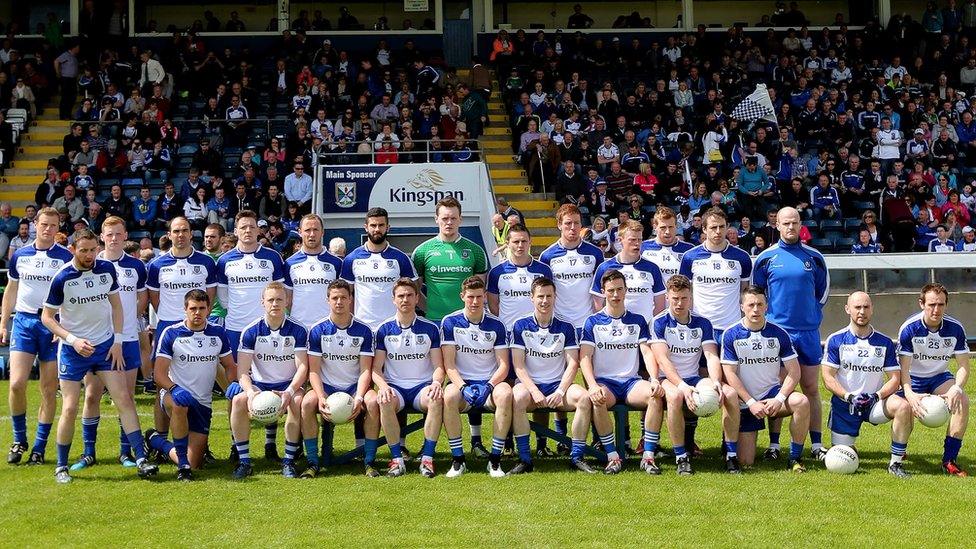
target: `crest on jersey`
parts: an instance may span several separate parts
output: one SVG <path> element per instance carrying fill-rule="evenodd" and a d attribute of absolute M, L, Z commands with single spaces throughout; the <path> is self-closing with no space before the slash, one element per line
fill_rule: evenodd
<path fill-rule="evenodd" d="M 193 274 L 196 275 L 197 275 L 201 274 L 202 270 L 202 266 L 198 265 L 194 265 L 193 268 Z"/>
<path fill-rule="evenodd" d="M 689 335 L 691 339 L 697 339 L 702 336 L 701 335 L 701 330 L 696 328 L 690 330 Z"/>
<path fill-rule="evenodd" d="M 767 345 L 771 348 L 775 347 L 776 341 L 776 339 L 774 338 L 768 338 L 767 341 Z"/>
<path fill-rule="evenodd" d="M 880 358 L 882 357 L 884 353 L 884 349 L 880 347 L 876 347 L 875 350 L 875 357 Z"/>
<path fill-rule="evenodd" d="M 807 271 L 811 271 L 813 268 L 812 262 L 808 260 L 804 260 L 804 269 Z"/>
<path fill-rule="evenodd" d="M 952 344 L 952 340 L 949 338 L 943 338 L 943 345 L 947 347 L 951 346 Z"/>
<path fill-rule="evenodd" d="M 484 334 L 484 335 L 487 342 L 491 343 L 494 341 L 495 335 L 495 334 L 491 332 L 488 332 Z"/>
<path fill-rule="evenodd" d="M 294 345 L 296 339 L 292 336 L 285 336 L 284 339 L 284 345 L 287 346 Z"/>
<path fill-rule="evenodd" d="M 107 275 L 103 274 L 101 274 L 99 280 L 101 284 L 105 284 L 106 283 L 108 279 Z"/>
<path fill-rule="evenodd" d="M 357 197 L 355 182 L 338 182 L 335 186 L 335 205 L 341 208 L 350 208 L 355 206 Z"/>
<path fill-rule="evenodd" d="M 212 348 L 217 346 L 219 342 L 217 337 L 210 337 L 209 340 L 209 344 Z"/>
<path fill-rule="evenodd" d="M 583 261 L 584 265 L 589 265 L 591 264 L 593 260 L 592 256 L 585 255 L 587 256 L 583 256 Z"/>
<path fill-rule="evenodd" d="M 729 269 L 734 269 L 736 265 L 736 262 L 732 260 L 728 260 L 727 263 Z"/>
<path fill-rule="evenodd" d="M 465 260 L 469 259 L 470 255 L 470 251 L 466 249 L 462 249 L 464 250 L 461 250 L 461 257 L 464 261 Z"/>
<path fill-rule="evenodd" d="M 362 342 L 363 338 L 359 337 L 352 337 L 351 340 L 351 344 L 356 347 L 360 346 Z"/>
<path fill-rule="evenodd" d="M 124 276 L 128 277 L 132 277 L 134 273 L 134 270 L 132 269 L 127 268 L 123 269 Z"/>
<path fill-rule="evenodd" d="M 636 333 L 637 327 L 632 325 L 628 325 L 628 333 L 629 335 L 633 335 Z"/>
<path fill-rule="evenodd" d="M 641 280 L 646 280 L 647 278 L 647 273 L 642 271 L 642 272 L 639 273 L 639 278 L 643 279 Z"/>
<path fill-rule="evenodd" d="M 263 269 L 267 268 L 268 264 L 267 260 L 260 260 L 259 263 L 259 268 Z"/>
<path fill-rule="evenodd" d="M 386 261 L 387 265 L 387 268 L 393 268 L 395 263 L 395 261 L 393 260 L 388 260 Z"/>
<path fill-rule="evenodd" d="M 426 338 L 423 334 L 420 334 L 416 335 L 416 341 L 418 345 L 424 345 L 426 342 Z"/>

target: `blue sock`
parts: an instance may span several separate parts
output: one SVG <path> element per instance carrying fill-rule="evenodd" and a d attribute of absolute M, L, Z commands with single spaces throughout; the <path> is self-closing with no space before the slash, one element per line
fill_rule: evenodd
<path fill-rule="evenodd" d="M 554 422 L 556 432 L 563 435 L 567 434 L 568 419 L 561 419 L 557 416 Z"/>
<path fill-rule="evenodd" d="M 614 434 L 611 430 L 611 432 L 605 435 L 601 435 L 600 440 L 606 452 L 609 459 L 618 459 L 619 455 L 616 448 L 614 440 Z"/>
<path fill-rule="evenodd" d="M 435 453 L 436 445 L 436 440 L 425 439 L 422 448 L 420 456 L 430 458 L 432 459 Z"/>
<path fill-rule="evenodd" d="M 907 451 L 907 443 L 899 443 L 892 441 L 891 446 L 891 458 L 890 463 L 898 462 L 902 461 Z"/>
<path fill-rule="evenodd" d="M 318 440 L 317 437 L 303 439 L 307 463 L 311 466 L 319 466 Z"/>
<path fill-rule="evenodd" d="M 361 421 L 356 421 L 354 424 L 354 433 L 356 448 L 364 446 L 365 442 L 365 435 L 364 428 Z"/>
<path fill-rule="evenodd" d="M 800 459 L 801 458 L 804 445 L 801 441 L 801 443 L 792 442 L 791 440 L 790 446 L 790 450 L 789 459 L 794 460 Z"/>
<path fill-rule="evenodd" d="M 690 447 L 694 447 L 694 443 L 696 430 L 698 425 L 698 417 L 692 418 L 685 418 L 685 429 L 684 446 Z"/>
<path fill-rule="evenodd" d="M 364 444 L 364 462 L 367 464 L 372 464 L 375 460 L 376 455 L 379 444 L 377 439 L 373 438 L 366 438 Z"/>
<path fill-rule="evenodd" d="M 64 467 L 68 465 L 68 458 L 70 451 L 71 443 L 63 444 L 57 443 L 57 467 Z"/>
<path fill-rule="evenodd" d="M 169 455 L 170 451 L 174 449 L 174 444 L 165 437 L 160 435 L 158 435 L 150 438 L 148 442 L 151 447 L 163 454 L 166 459 L 170 459 Z"/>
<path fill-rule="evenodd" d="M 236 441 L 235 446 L 237 449 L 240 463 L 249 465 L 251 461 L 249 454 L 249 440 L 247 441 Z"/>
<path fill-rule="evenodd" d="M 401 444 L 399 442 L 389 443 L 389 445 L 391 456 L 394 459 L 401 460 L 402 458 Z"/>
<path fill-rule="evenodd" d="M 737 457 L 737 442 L 725 441 L 726 452 L 728 457 Z"/>
<path fill-rule="evenodd" d="M 660 437 L 660 432 L 655 432 L 645 429 L 643 430 L 644 448 L 644 452 L 648 452 L 652 454 L 656 452 L 659 445 Z M 677 451 L 675 451 L 675 455 L 677 456 Z"/>
<path fill-rule="evenodd" d="M 822 446 L 822 431 L 815 431 L 811 430 L 809 433 L 812 447 L 815 448 Z"/>
<path fill-rule="evenodd" d="M 532 463 L 532 458 L 529 435 L 521 435 L 519 436 L 515 436 L 515 441 L 520 460 L 526 463 Z"/>
<path fill-rule="evenodd" d="M 26 414 L 12 415 L 13 441 L 16 443 L 27 445 L 26 426 Z"/>
<path fill-rule="evenodd" d="M 674 446 L 673 451 L 676 460 L 680 459 L 687 456 L 687 452 L 685 446 Z"/>
<path fill-rule="evenodd" d="M 137 462 L 138 462 L 146 458 L 145 453 L 143 437 L 142 433 L 137 428 L 135 431 L 125 434 L 128 440 Z"/>
<path fill-rule="evenodd" d="M 131 444 L 128 439 L 120 422 L 119 421 L 120 435 L 120 456 L 127 456 L 132 454 Z"/>
<path fill-rule="evenodd" d="M 770 430 L 769 435 L 770 447 L 779 449 L 780 445 L 780 431 L 774 431 Z"/>
<path fill-rule="evenodd" d="M 52 423 L 38 423 L 36 431 L 34 444 L 32 450 L 32 452 L 44 455 L 48 438 L 52 428 Z"/>
<path fill-rule="evenodd" d="M 173 443 L 176 451 L 178 467 L 183 468 L 189 468 L 188 453 L 188 436 L 186 437 L 178 438 L 174 438 Z"/>
<path fill-rule="evenodd" d="M 97 432 L 100 419 L 99 416 L 89 417 L 90 418 L 83 417 L 81 421 L 82 427 L 82 436 L 84 449 L 82 454 L 95 457 L 96 453 L 96 446 Z"/>
<path fill-rule="evenodd" d="M 481 429 L 483 413 L 479 411 L 468 412 L 470 435 L 470 439 L 472 446 L 482 444 L 482 436 Z"/>
<path fill-rule="evenodd" d="M 945 436 L 944 449 L 942 460 L 943 463 L 956 460 L 960 451 L 962 444 L 962 439 L 950 436 Z"/>
<path fill-rule="evenodd" d="M 452 457 L 456 458 L 464 456 L 464 451 L 463 444 L 461 436 L 453 438 L 449 438 L 449 444 L 451 451 Z"/>
<path fill-rule="evenodd" d="M 500 456 L 504 448 L 505 439 L 501 437 L 493 436 L 492 439 L 492 446 L 490 452 L 491 455 L 496 456 Z"/>
<path fill-rule="evenodd" d="M 570 454 L 571 460 L 576 461 L 583 459 L 585 442 L 584 440 L 576 439 L 572 439 L 572 442 Z"/>
<path fill-rule="evenodd" d="M 298 441 L 292 442 L 286 439 L 285 444 L 285 454 L 283 460 L 283 464 L 293 464 L 296 456 L 300 448 L 300 444 Z"/>

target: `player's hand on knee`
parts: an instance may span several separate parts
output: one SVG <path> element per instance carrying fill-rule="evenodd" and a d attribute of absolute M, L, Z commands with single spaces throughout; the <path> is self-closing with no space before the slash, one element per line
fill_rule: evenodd
<path fill-rule="evenodd" d="M 546 407 L 554 409 L 561 407 L 565 401 L 564 392 L 560 389 L 558 389 L 554 392 L 545 399 L 545 403 Z"/>
<path fill-rule="evenodd" d="M 354 399 L 353 409 L 350 416 L 350 420 L 355 419 L 362 412 L 365 407 L 363 397 L 357 395 Z"/>
<path fill-rule="evenodd" d="M 649 382 L 651 386 L 651 392 L 653 397 L 663 397 L 665 393 L 662 385 L 659 379 L 650 379 Z"/>
<path fill-rule="evenodd" d="M 606 396 L 601 385 L 596 387 L 590 388 L 588 392 L 590 399 L 593 404 L 601 406 L 605 404 L 606 400 Z"/>
<path fill-rule="evenodd" d="M 253 400 L 261 391 L 255 387 L 252 386 L 251 390 L 247 392 L 246 396 L 247 400 L 247 408 L 249 413 L 253 413 Z"/>
<path fill-rule="evenodd" d="M 282 401 L 279 411 L 279 417 L 285 414 L 288 410 L 292 402 L 292 396 L 291 392 L 286 390 L 287 391 L 274 391 L 275 394 L 278 394 Z"/>
<path fill-rule="evenodd" d="M 684 399 L 685 404 L 690 411 L 694 412 L 697 406 L 696 406 L 694 398 L 694 389 L 686 384 L 681 388 Z"/>
<path fill-rule="evenodd" d="M 428 398 L 432 401 L 437 401 L 443 399 L 443 388 L 440 384 L 436 382 L 432 382 L 429 387 L 428 394 Z"/>
<path fill-rule="evenodd" d="M 905 398 L 908 402 L 916 418 L 921 418 L 925 414 L 925 410 L 921 404 L 921 400 L 924 395 L 910 391 L 905 391 Z"/>
<path fill-rule="evenodd" d="M 531 397 L 533 402 L 537 407 L 541 407 L 546 405 L 546 397 L 541 391 L 536 388 L 536 389 L 530 392 Z"/>
<path fill-rule="evenodd" d="M 748 407 L 751 413 L 757 418 L 761 419 L 766 416 L 766 410 L 765 406 L 763 402 L 756 401 L 751 404 Z"/>
<path fill-rule="evenodd" d="M 957 385 L 952 385 L 948 391 L 942 397 L 946 400 L 946 403 L 949 408 L 951 413 L 957 413 L 962 410 L 964 395 L 964 391 Z"/>
<path fill-rule="evenodd" d="M 318 399 L 318 409 L 319 413 L 323 415 L 326 420 L 330 419 L 330 415 L 331 411 L 328 405 L 327 397 L 323 397 Z"/>
<path fill-rule="evenodd" d="M 765 415 L 769 417 L 773 417 L 783 409 L 784 403 L 774 397 L 773 399 L 768 399 L 763 402 L 765 410 Z"/>

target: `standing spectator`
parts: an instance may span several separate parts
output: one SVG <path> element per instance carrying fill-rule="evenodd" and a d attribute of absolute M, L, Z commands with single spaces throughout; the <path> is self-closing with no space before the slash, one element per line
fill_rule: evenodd
<path fill-rule="evenodd" d="M 208 212 L 206 207 L 207 201 L 207 192 L 205 188 L 201 186 L 196 191 L 194 195 L 184 202 L 183 209 L 183 215 L 188 221 L 192 229 L 198 231 L 203 231 L 207 223 Z"/>
<path fill-rule="evenodd" d="M 300 215 L 304 215 L 311 212 L 311 208 L 312 188 L 313 182 L 311 177 L 304 173 L 304 165 L 300 163 L 295 163 L 293 169 L 293 173 L 288 175 L 285 179 L 284 183 L 285 193 L 284 191 L 285 199 L 298 205 Z"/>
<path fill-rule="evenodd" d="M 155 230 L 167 230 L 169 221 L 177 216 L 182 215 L 183 209 L 183 201 L 180 196 L 175 193 L 175 185 L 171 182 L 164 183 L 164 193 L 157 199 L 156 206 L 156 223 Z"/>
<path fill-rule="evenodd" d="M 77 80 L 79 73 L 79 61 L 77 57 L 80 52 L 80 45 L 72 42 L 62 54 L 55 59 L 54 64 L 55 73 L 58 77 L 61 97 L 59 108 L 59 115 L 61 120 L 70 120 L 77 95 Z"/>
<path fill-rule="evenodd" d="M 144 185 L 140 190 L 140 195 L 133 200 L 133 218 L 131 226 L 135 230 L 152 232 L 157 216 L 157 202 L 151 195 L 151 191 L 149 187 Z"/>
<path fill-rule="evenodd" d="M 110 197 L 103 202 L 102 207 L 105 212 L 106 217 L 111 216 L 117 216 L 125 220 L 130 228 L 133 218 L 133 204 L 128 198 L 124 196 L 122 186 L 117 183 L 112 185 L 110 192 Z"/>
<path fill-rule="evenodd" d="M 231 104 L 227 109 L 224 117 L 228 120 L 226 123 L 227 133 L 226 139 L 229 145 L 241 146 L 245 144 L 247 136 L 249 114 L 247 108 L 241 104 L 241 100 L 239 96 L 233 96 L 231 99 Z"/>
<path fill-rule="evenodd" d="M 471 139 L 476 139 L 481 135 L 484 126 L 487 120 L 487 107 L 484 97 L 479 93 L 472 93 L 470 88 L 465 84 L 461 84 L 458 88 L 457 92 L 460 103 L 460 120 L 465 122 L 468 134 Z"/>

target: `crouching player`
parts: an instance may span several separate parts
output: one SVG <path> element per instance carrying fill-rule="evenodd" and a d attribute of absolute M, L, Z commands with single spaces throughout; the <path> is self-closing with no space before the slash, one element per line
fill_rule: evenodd
<path fill-rule="evenodd" d="M 795 472 L 805 472 L 801 456 L 809 425 L 809 402 L 805 394 L 792 392 L 799 380 L 800 372 L 797 355 L 785 330 L 766 320 L 767 302 L 764 290 L 755 286 L 748 286 L 741 294 L 741 309 L 745 317 L 725 331 L 722 338 L 722 361 L 725 379 L 736 391 L 741 402 L 740 430 L 738 452 L 742 465 L 751 466 L 755 459 L 757 433 L 764 428 L 764 418 L 792 416 L 790 428 L 791 444 L 788 467 Z M 785 378 L 780 380 L 780 367 L 785 368 Z"/>
<path fill-rule="evenodd" d="M 527 413 L 537 408 L 547 408 L 565 412 L 575 411 L 572 427 L 571 463 L 574 468 L 589 473 L 596 473 L 583 459 L 583 449 L 592 414 L 592 404 L 586 390 L 574 382 L 578 371 L 579 353 L 575 327 L 554 315 L 556 292 L 555 284 L 547 278 L 536 278 L 531 285 L 531 298 L 535 313 L 515 321 L 512 334 L 512 358 L 518 382 L 514 389 L 514 405 L 513 430 L 520 460 L 508 474 L 530 473 L 533 469 L 529 438 L 530 426 Z"/>
<path fill-rule="evenodd" d="M 659 474 L 660 470 L 653 459 L 659 439 L 659 431 L 653 431 L 652 426 L 660 426 L 663 418 L 663 390 L 658 379 L 658 370 L 649 343 L 649 329 L 643 315 L 626 310 L 625 303 L 627 292 L 627 280 L 621 271 L 611 269 L 603 274 L 600 280 L 605 308 L 586 319 L 581 340 L 580 364 L 593 406 L 593 424 L 608 456 L 608 462 L 604 472 L 609 475 L 621 472 L 623 462 L 615 446 L 612 420 L 608 411 L 618 403 L 624 403 L 631 407 L 646 410 L 644 418 L 644 450 L 640 468 L 651 474 Z M 644 358 L 649 380 L 640 379 L 638 373 L 640 355 Z"/>
<path fill-rule="evenodd" d="M 874 330 L 871 324 L 873 308 L 871 297 L 863 292 L 854 292 L 849 296 L 845 308 L 850 317 L 850 325 L 830 335 L 827 340 L 822 371 L 825 386 L 832 393 L 829 423 L 832 444 L 854 445 L 863 422 L 879 425 L 893 420 L 892 429 L 891 456 L 888 468 L 889 473 L 902 479 L 911 476 L 904 470 L 903 462 L 912 425 L 913 417 L 911 408 L 905 399 L 894 393 L 899 390 L 901 377 L 894 342 L 887 336 Z"/>
<path fill-rule="evenodd" d="M 396 307 L 396 315 L 381 324 L 376 333 L 376 348 L 373 363 L 373 378 L 376 385 L 382 420 L 392 457 L 388 473 L 390 477 L 401 477 L 406 471 L 400 443 L 401 437 L 396 415 L 403 409 L 425 414 L 424 439 L 419 470 L 424 477 L 431 478 L 435 475 L 433 458 L 442 425 L 444 372 L 442 362 L 440 329 L 436 324 L 416 315 L 419 293 L 416 283 L 411 278 L 401 277 L 393 286 L 393 300 Z"/>
<path fill-rule="evenodd" d="M 282 397 L 281 414 L 287 414 L 285 425 L 285 455 L 282 461 L 282 475 L 286 478 L 298 478 L 294 462 L 301 445 L 300 417 L 304 386 L 308 370 L 307 348 L 308 334 L 303 326 L 286 316 L 287 294 L 285 286 L 279 282 L 267 283 L 262 295 L 264 317 L 252 323 L 242 331 L 238 356 L 239 383 L 243 391 L 234 397 L 231 409 L 231 426 L 239 462 L 232 476 L 239 480 L 251 475 L 253 471 L 249 453 L 250 413 L 254 397 L 263 391 L 272 391 Z"/>
<path fill-rule="evenodd" d="M 445 372 L 451 383 L 444 390 L 444 426 L 451 447 L 452 465 L 446 476 L 450 478 L 459 476 L 466 471 L 465 459 L 461 431 L 461 413 L 473 411 L 494 411 L 492 446 L 489 455 L 488 473 L 495 478 L 504 476 L 500 463 L 504 442 L 512 421 L 512 387 L 505 382 L 509 371 L 508 345 L 506 329 L 500 320 L 486 311 L 486 284 L 479 276 L 471 276 L 462 283 L 461 296 L 464 308 L 445 317 L 442 321 L 442 341 L 441 348 Z"/>
<path fill-rule="evenodd" d="M 301 478 L 313 478 L 320 471 L 318 442 L 319 414 L 326 421 L 332 421 L 327 400 L 332 393 L 343 392 L 353 398 L 354 404 L 350 421 L 354 420 L 365 410 L 366 415 L 363 427 L 365 435 L 364 450 L 366 476 L 373 478 L 381 476 L 374 464 L 379 439 L 380 415 L 375 393 L 372 389 L 373 332 L 366 325 L 353 317 L 351 310 L 353 302 L 352 285 L 341 279 L 329 283 L 327 294 L 330 316 L 313 325 L 309 333 L 308 355 L 310 391 L 307 392 L 302 402 L 302 434 L 308 466 L 301 474 Z"/>
<path fill-rule="evenodd" d="M 651 345 L 662 379 L 662 385 L 666 395 L 669 436 L 673 445 L 678 475 L 693 475 L 690 457 L 685 446 L 685 413 L 693 413 L 696 407 L 693 397 L 696 385 L 701 379 L 699 375 L 699 365 L 704 357 L 709 378 L 719 390 L 725 445 L 726 470 L 735 475 L 741 472 L 737 456 L 737 445 L 739 430 L 739 401 L 735 391 L 730 385 L 723 385 L 721 365 L 711 323 L 705 318 L 691 313 L 692 305 L 692 289 L 690 280 L 682 275 L 673 275 L 666 284 L 666 296 L 667 310 L 656 316 L 651 329 Z M 659 431 L 660 424 L 653 426 Z"/>
<path fill-rule="evenodd" d="M 212 391 L 214 383 L 225 389 L 236 375 L 236 369 L 224 329 L 207 323 L 211 307 L 210 296 L 204 290 L 196 289 L 186 293 L 184 299 L 185 320 L 181 323 L 170 325 L 162 332 L 157 346 L 154 373 L 155 382 L 159 388 L 159 407 L 168 418 L 173 441 L 151 429 L 146 432 L 146 440 L 149 446 L 178 465 L 177 480 L 192 481 L 191 468 L 200 468 L 204 462 L 212 416 Z"/>

